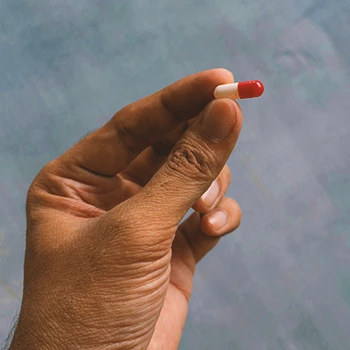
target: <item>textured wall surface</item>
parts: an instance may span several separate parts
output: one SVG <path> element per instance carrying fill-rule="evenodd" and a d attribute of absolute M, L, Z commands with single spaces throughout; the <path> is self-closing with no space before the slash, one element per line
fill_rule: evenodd
<path fill-rule="evenodd" d="M 228 161 L 233 174 L 229 194 L 238 200 L 243 210 L 243 223 L 235 234 L 225 237 L 217 247 L 199 266 L 181 349 L 293 350 L 297 349 L 350 350 L 350 96 L 350 2 L 346 0 L 164 0 L 160 1 L 142 0 L 96 1 L 92 0 L 0 0 L 0 327 L 0 341 L 6 337 L 12 319 L 20 304 L 25 233 L 25 199 L 28 186 L 42 166 L 62 153 L 85 134 L 105 122 L 120 108 L 189 74 L 215 67 L 226 67 L 233 71 L 237 80 L 261 79 L 267 91 L 261 99 L 241 102 L 245 118 L 245 124 L 235 152 Z"/>

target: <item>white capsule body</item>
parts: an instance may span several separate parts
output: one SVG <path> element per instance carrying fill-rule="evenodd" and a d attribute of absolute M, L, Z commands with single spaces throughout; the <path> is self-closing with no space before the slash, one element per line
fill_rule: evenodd
<path fill-rule="evenodd" d="M 214 89 L 214 94 L 215 98 L 222 98 L 239 99 L 238 87 L 238 83 L 232 83 L 230 84 L 226 84 L 217 86 L 215 90 Z"/>

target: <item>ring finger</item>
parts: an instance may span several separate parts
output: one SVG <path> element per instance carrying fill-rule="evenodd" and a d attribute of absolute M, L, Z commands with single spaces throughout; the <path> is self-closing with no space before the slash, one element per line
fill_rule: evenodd
<path fill-rule="evenodd" d="M 223 197 L 215 209 L 203 215 L 196 212 L 192 213 L 179 227 L 179 229 L 192 251 L 196 263 L 200 261 L 211 249 L 213 249 L 223 235 L 230 233 L 239 227 L 241 220 L 242 212 L 240 207 L 236 201 L 231 198 Z M 211 218 L 215 218 L 212 222 Z"/>

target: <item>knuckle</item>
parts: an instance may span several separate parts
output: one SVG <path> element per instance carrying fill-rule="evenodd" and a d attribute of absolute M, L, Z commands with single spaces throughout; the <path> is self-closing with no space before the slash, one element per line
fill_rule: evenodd
<path fill-rule="evenodd" d="M 242 211 L 240 206 L 237 201 L 232 198 L 229 198 L 230 204 L 232 208 L 232 210 L 240 216 L 242 215 Z"/>
<path fill-rule="evenodd" d="M 171 170 L 180 173 L 189 177 L 198 179 L 200 177 L 206 179 L 211 178 L 215 178 L 215 162 L 214 157 L 211 152 L 203 147 L 182 142 L 178 145 L 176 149 L 172 152 L 168 161 L 168 165 Z"/>
<path fill-rule="evenodd" d="M 240 226 L 242 217 L 242 210 L 240 206 L 237 202 L 237 201 L 232 198 L 226 196 L 223 200 L 222 205 L 227 211 L 229 213 L 231 224 L 234 230 Z"/>
<path fill-rule="evenodd" d="M 118 139 L 122 142 L 124 146 L 130 153 L 134 154 L 138 154 L 145 148 L 149 145 L 149 141 L 142 131 L 146 128 L 150 128 L 151 127 L 147 124 L 147 120 L 139 119 L 140 109 L 137 105 L 141 102 L 133 103 L 126 106 L 116 113 L 112 118 L 106 125 L 108 131 L 110 126 L 116 135 Z M 134 122 L 138 119 L 137 123 Z"/>
<path fill-rule="evenodd" d="M 224 168 L 226 173 L 227 178 L 230 183 L 231 180 L 231 171 L 228 165 L 226 164 Z"/>
<path fill-rule="evenodd" d="M 49 173 L 52 166 L 53 161 L 52 161 L 50 162 L 41 168 L 41 170 L 39 171 L 29 187 L 27 193 L 27 198 L 35 197 L 37 193 L 37 189 L 43 186 L 44 181 Z"/>
<path fill-rule="evenodd" d="M 235 212 L 234 218 L 235 216 L 235 228 L 238 228 L 240 226 L 242 217 L 242 210 L 240 206 L 236 201 L 232 199 L 232 207 L 234 214 Z"/>
<path fill-rule="evenodd" d="M 56 187 L 62 183 L 57 180 L 57 176 L 54 175 L 61 171 L 56 158 L 43 166 L 34 179 L 30 185 L 27 191 L 26 202 L 26 208 L 27 210 L 34 207 L 40 207 L 44 203 L 43 198 L 44 194 L 53 192 Z"/>
<path fill-rule="evenodd" d="M 120 119 L 115 122 L 115 129 L 119 139 L 123 141 L 124 145 L 131 153 L 136 154 L 140 152 L 147 144 L 147 142 L 146 141 L 141 139 L 139 135 L 136 134 L 134 129 L 127 123 L 125 119 L 120 118 Z M 136 143 L 135 140 L 139 140 Z"/>
<path fill-rule="evenodd" d="M 231 180 L 231 173 L 230 169 L 227 164 L 226 164 L 222 170 L 218 178 L 218 179 L 224 186 L 228 188 L 230 186 Z"/>

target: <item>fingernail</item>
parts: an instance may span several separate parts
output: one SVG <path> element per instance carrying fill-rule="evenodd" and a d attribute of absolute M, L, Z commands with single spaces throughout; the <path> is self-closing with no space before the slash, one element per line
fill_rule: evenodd
<path fill-rule="evenodd" d="M 221 229 L 227 224 L 228 220 L 227 214 L 224 212 L 220 210 L 217 210 L 209 215 L 209 222 L 212 227 L 216 230 L 220 230 Z"/>
<path fill-rule="evenodd" d="M 201 198 L 204 203 L 209 207 L 211 207 L 214 203 L 219 195 L 220 191 L 220 189 L 217 180 L 214 180 L 208 189 L 202 196 Z"/>
<path fill-rule="evenodd" d="M 230 132 L 235 121 L 235 109 L 233 105 L 234 102 L 227 99 L 225 102 L 218 100 L 214 101 L 207 109 L 202 117 L 199 122 L 199 124 L 203 129 L 206 134 L 220 141 L 226 138 Z"/>

